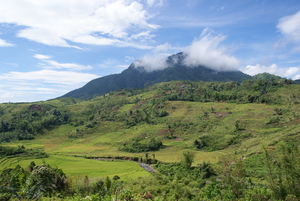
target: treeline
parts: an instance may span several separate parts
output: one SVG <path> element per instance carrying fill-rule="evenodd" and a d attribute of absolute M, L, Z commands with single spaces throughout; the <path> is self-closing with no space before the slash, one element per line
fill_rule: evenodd
<path fill-rule="evenodd" d="M 19 146 L 14 147 L 8 146 L 0 146 L 0 158 L 4 157 L 4 161 L 8 156 L 9 158 L 23 156 L 29 156 L 35 158 L 47 158 L 48 156 L 48 155 L 44 150 L 38 149 L 26 149 L 24 145 Z M 1 164 L 3 161 L 0 162 Z"/>
<path fill-rule="evenodd" d="M 124 145 L 119 149 L 122 151 L 134 153 L 145 152 L 153 151 L 157 151 L 161 148 L 163 147 L 163 143 L 160 141 L 153 138 L 150 138 L 143 141 L 139 139 L 135 139 L 132 143 L 124 143 Z"/>
<path fill-rule="evenodd" d="M 34 139 L 36 134 L 41 134 L 44 129 L 48 129 L 54 126 L 65 124 L 69 122 L 69 114 L 65 111 L 63 112 L 55 108 L 49 110 L 39 105 L 32 105 L 18 112 L 8 112 L 8 116 L 11 115 L 10 119 L 6 118 L 1 118 L 0 129 L 0 142 L 8 142 L 14 140 L 27 140 Z M 2 112 L 2 116 L 4 116 L 4 112 Z"/>
<path fill-rule="evenodd" d="M 168 100 L 172 101 L 177 100 L 186 101 L 209 102 L 221 101 L 233 103 L 258 103 L 277 104 L 281 104 L 285 103 L 285 99 L 279 96 L 275 98 L 269 94 L 271 94 L 281 87 L 292 84 L 294 81 L 287 79 L 272 80 L 272 81 L 265 79 L 260 79 L 258 80 L 247 80 L 241 83 L 235 82 L 182 82 L 181 84 L 175 85 L 172 83 L 163 85 L 164 89 L 161 93 Z"/>

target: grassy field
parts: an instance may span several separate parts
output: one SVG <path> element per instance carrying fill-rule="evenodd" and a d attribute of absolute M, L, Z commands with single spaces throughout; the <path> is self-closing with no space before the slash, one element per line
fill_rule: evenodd
<path fill-rule="evenodd" d="M 122 152 L 118 149 L 124 142 L 140 136 L 159 138 L 166 147 L 155 153 L 157 159 L 166 162 L 173 162 L 181 160 L 182 151 L 189 149 L 193 149 L 193 141 L 199 136 L 209 134 L 219 135 L 225 137 L 230 137 L 237 134 L 235 125 L 238 120 L 242 128 L 239 132 L 244 134 L 251 133 L 255 138 L 244 139 L 241 146 L 234 145 L 222 150 L 209 152 L 193 150 L 196 152 L 196 163 L 200 163 L 204 161 L 216 162 L 221 157 L 227 154 L 232 154 L 238 149 L 243 149 L 246 147 L 256 149 L 269 140 L 268 133 L 276 133 L 280 136 L 292 127 L 285 126 L 291 121 L 285 118 L 283 122 L 279 127 L 269 127 L 265 125 L 274 115 L 275 106 L 260 104 L 209 103 L 190 102 L 180 101 L 168 101 L 166 106 L 168 114 L 168 117 L 163 117 L 161 121 L 155 125 L 146 124 L 142 124 L 129 128 L 124 127 L 124 124 L 120 122 L 102 121 L 94 128 L 88 129 L 84 129 L 66 124 L 51 130 L 44 135 L 39 136 L 34 140 L 9 143 L 5 145 L 23 145 L 27 148 L 43 148 L 47 153 L 63 155 L 94 156 L 104 157 L 111 156 L 132 156 L 143 157 L 145 153 L 130 153 Z M 174 134 L 176 139 L 169 139 L 165 138 L 168 134 L 167 123 L 181 122 L 184 126 L 176 128 Z M 74 139 L 68 138 L 68 134 L 76 129 L 82 129 L 82 137 Z M 133 104 L 122 106 L 122 110 L 131 108 Z M 204 118 L 203 115 L 205 111 L 208 116 Z M 194 124 L 192 125 L 185 125 L 186 122 Z"/>
<path fill-rule="evenodd" d="M 127 140 L 133 139 L 143 134 L 147 136 L 159 138 L 162 140 L 165 147 L 158 151 L 149 153 L 149 157 L 155 154 L 156 159 L 165 162 L 174 162 L 182 160 L 182 152 L 189 150 L 193 150 L 196 154 L 194 165 L 204 162 L 216 163 L 221 157 L 238 152 L 238 153 L 245 154 L 250 151 L 257 151 L 261 149 L 263 144 L 268 144 L 270 140 L 268 133 L 278 133 L 272 136 L 273 140 L 281 137 L 284 130 L 291 129 L 290 127 L 272 128 L 265 127 L 265 125 L 274 112 L 274 106 L 270 106 L 263 104 L 244 104 L 222 103 L 206 103 L 175 101 L 173 102 L 167 102 L 167 110 L 169 114 L 162 123 L 155 125 L 142 124 L 131 128 L 125 128 L 121 122 L 100 122 L 96 128 L 83 130 L 83 137 L 74 139 L 68 138 L 68 134 L 78 127 L 74 127 L 69 125 L 63 125 L 50 131 L 45 135 L 41 135 L 34 140 L 9 143 L 5 144 L 12 146 L 23 145 L 27 148 L 43 148 L 51 156 L 44 162 L 63 168 L 67 174 L 74 175 L 87 175 L 91 177 L 103 176 L 107 175 L 112 176 L 117 174 L 126 178 L 144 176 L 148 174 L 135 163 L 131 162 L 112 162 L 96 161 L 67 156 L 68 155 L 103 157 L 123 156 L 138 157 L 144 157 L 146 153 L 128 153 L 119 151 L 120 144 Z M 211 152 L 195 150 L 192 145 L 194 140 L 200 135 L 204 133 L 213 133 L 217 135 L 226 135 L 230 136 L 235 134 L 235 123 L 237 119 L 242 123 L 244 133 L 250 132 L 256 136 L 265 136 L 262 138 L 251 138 L 243 140 L 242 144 L 229 146 L 228 148 Z M 180 122 L 193 122 L 197 126 L 191 126 L 185 129 L 178 128 L 175 132 L 176 139 L 171 139 L 163 138 L 168 135 L 166 122 L 177 122 L 180 117 Z M 26 160 L 12 161 L 10 168 L 17 164 L 24 166 L 28 165 L 31 160 L 26 158 Z M 205 123 L 212 128 L 201 129 L 196 123 L 200 121 Z M 134 105 L 131 104 L 123 106 L 122 110 L 130 108 Z M 204 120 L 202 116 L 205 111 L 210 115 Z M 40 158 L 36 163 L 43 163 Z"/>
<path fill-rule="evenodd" d="M 44 163 L 50 164 L 51 166 L 55 166 L 59 168 L 63 169 L 64 173 L 72 177 L 76 178 L 83 177 L 87 175 L 89 178 L 94 179 L 108 176 L 111 177 L 118 175 L 123 180 L 127 180 L 133 178 L 148 176 L 150 173 L 147 172 L 142 168 L 136 162 L 116 160 L 114 161 L 103 161 L 90 159 L 86 159 L 81 157 L 77 157 L 57 155 L 50 155 L 50 157 L 42 159 L 18 158 L 4 159 L 0 160 L 0 169 L 9 168 L 14 168 L 17 164 L 25 168 L 29 165 L 31 161 L 35 161 L 36 165 L 40 165 Z"/>

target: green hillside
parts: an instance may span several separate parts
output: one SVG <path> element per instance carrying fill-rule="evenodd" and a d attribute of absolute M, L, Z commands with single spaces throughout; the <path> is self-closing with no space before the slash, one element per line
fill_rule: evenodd
<path fill-rule="evenodd" d="M 275 152 L 282 143 L 299 145 L 300 133 L 299 123 L 300 119 L 300 85 L 293 84 L 291 80 L 283 79 L 251 79 L 241 83 L 235 82 L 206 82 L 176 81 L 160 83 L 145 88 L 135 89 L 124 89 L 97 97 L 87 101 L 70 98 L 60 98 L 42 102 L 28 103 L 10 103 L 0 104 L 0 135 L 1 147 L 19 147 L 19 152 L 9 151 L 0 152 L 2 159 L 0 165 L 2 169 L 21 164 L 25 166 L 37 156 L 26 150 L 39 150 L 46 153 L 49 157 L 44 159 L 36 159 L 64 169 L 69 175 L 87 175 L 91 178 L 95 178 L 99 175 L 104 176 L 114 176 L 112 170 L 103 170 L 103 174 L 86 171 L 82 165 L 82 172 L 74 171 L 74 167 L 68 167 L 68 163 L 56 162 L 60 160 L 72 161 L 72 156 L 91 158 L 123 158 L 150 163 L 160 162 L 156 167 L 166 179 L 172 176 L 163 172 L 169 168 L 175 168 L 183 160 L 186 153 L 194 153 L 190 167 L 197 168 L 201 164 L 211 163 L 219 174 L 224 176 L 227 166 L 224 157 L 236 162 L 238 158 L 243 158 L 245 170 L 252 173 L 247 178 L 251 178 L 256 183 L 263 185 L 262 178 L 265 173 L 260 164 L 265 150 L 271 150 Z M 115 172 L 125 179 L 145 176 L 138 167 L 134 166 L 127 170 L 125 166 Z M 149 180 L 147 184 L 153 195 L 161 198 L 163 192 L 171 196 L 167 200 L 172 200 L 172 196 L 163 190 L 159 191 L 154 189 L 155 183 L 162 180 Z M 191 188 L 198 188 L 190 196 L 196 199 L 201 194 L 199 189 L 208 188 L 204 183 L 199 186 L 191 184 Z M 134 185 L 145 185 L 139 180 L 134 184 L 130 182 L 126 184 L 136 193 L 148 192 L 138 188 Z M 182 183 L 180 174 L 178 173 L 178 185 Z M 171 167 L 160 163 L 173 163 Z M 20 152 L 20 147 L 25 147 L 25 150 Z M 188 178 L 193 179 L 189 176 L 182 176 Z M 181 170 L 182 174 L 187 170 Z M 193 172 L 194 176 L 199 173 Z"/>

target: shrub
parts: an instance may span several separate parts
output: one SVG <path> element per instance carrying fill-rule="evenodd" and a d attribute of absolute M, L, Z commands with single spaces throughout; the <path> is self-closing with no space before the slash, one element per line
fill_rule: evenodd
<path fill-rule="evenodd" d="M 132 143 L 124 144 L 123 147 L 120 148 L 121 151 L 136 153 L 141 152 L 156 151 L 160 149 L 163 145 L 161 141 L 158 141 L 153 138 L 149 139 L 145 142 L 147 143 L 142 143 L 138 140 L 136 140 Z"/>

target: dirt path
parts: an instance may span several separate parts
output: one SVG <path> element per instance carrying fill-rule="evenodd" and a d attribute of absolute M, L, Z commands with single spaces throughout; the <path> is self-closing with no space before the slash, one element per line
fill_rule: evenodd
<path fill-rule="evenodd" d="M 152 173 L 156 173 L 156 171 L 151 165 L 144 163 L 138 162 L 139 166 L 141 167 L 146 171 Z M 102 159 L 98 158 L 93 158 L 93 160 L 97 160 L 108 161 L 112 161 L 117 159 L 109 158 L 100 158 Z M 116 160 L 130 161 L 134 162 L 135 161 L 123 159 L 118 159 Z"/>
<path fill-rule="evenodd" d="M 148 164 L 143 163 L 139 163 L 140 167 L 141 167 L 147 171 L 151 173 L 156 173 L 155 169 L 150 165 Z"/>

